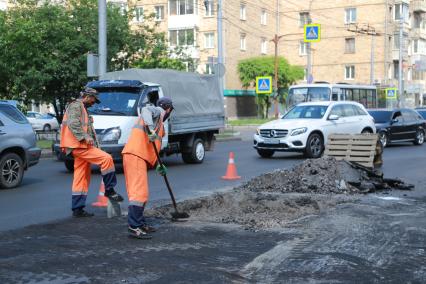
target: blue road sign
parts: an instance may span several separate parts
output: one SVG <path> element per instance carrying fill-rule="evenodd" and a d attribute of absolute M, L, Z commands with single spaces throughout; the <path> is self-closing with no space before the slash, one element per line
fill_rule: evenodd
<path fill-rule="evenodd" d="M 272 77 L 270 76 L 258 76 L 260 77 L 256 77 L 256 93 L 261 94 L 268 94 L 272 93 Z"/>
<path fill-rule="evenodd" d="M 321 28 L 319 24 L 308 24 L 304 26 L 304 41 L 307 42 L 316 42 L 320 41 Z"/>
<path fill-rule="evenodd" d="M 386 90 L 385 88 L 386 94 L 386 99 L 396 99 L 397 97 L 397 89 L 395 88 L 387 88 Z"/>

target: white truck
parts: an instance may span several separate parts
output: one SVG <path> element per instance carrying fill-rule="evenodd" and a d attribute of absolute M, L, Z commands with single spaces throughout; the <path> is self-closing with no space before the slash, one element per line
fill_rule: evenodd
<path fill-rule="evenodd" d="M 136 121 L 142 107 L 148 103 L 154 103 L 162 96 L 170 97 L 173 101 L 174 110 L 165 126 L 166 134 L 163 139 L 161 155 L 169 155 L 181 152 L 183 161 L 187 163 L 203 163 L 205 152 L 213 149 L 216 134 L 224 125 L 225 121 L 223 97 L 220 93 L 217 77 L 213 75 L 207 75 L 164 69 L 130 69 L 125 70 L 107 73 L 98 80 L 89 82 L 87 86 L 98 90 L 101 103 L 87 109 L 94 120 L 94 126 L 101 149 L 111 154 L 116 163 L 122 163 L 121 151 L 128 139 L 132 128 Z M 62 157 L 68 170 L 73 171 L 73 161 L 71 157 Z M 58 142 L 53 149 L 58 153 L 59 147 Z"/>

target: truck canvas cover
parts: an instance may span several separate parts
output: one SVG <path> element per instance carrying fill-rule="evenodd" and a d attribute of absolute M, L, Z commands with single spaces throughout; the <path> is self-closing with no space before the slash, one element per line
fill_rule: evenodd
<path fill-rule="evenodd" d="M 170 132 L 174 134 L 212 129 L 213 130 L 224 127 L 224 101 L 219 89 L 218 78 L 213 75 L 202 75 L 194 73 L 178 71 L 166 69 L 128 69 L 126 70 L 106 73 L 99 79 L 108 80 L 138 80 L 144 83 L 154 83 L 160 85 L 165 96 L 171 98 L 175 108 L 170 119 Z"/>

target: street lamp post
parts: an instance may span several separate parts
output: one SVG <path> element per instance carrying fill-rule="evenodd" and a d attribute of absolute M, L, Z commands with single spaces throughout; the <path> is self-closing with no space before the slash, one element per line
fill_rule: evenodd
<path fill-rule="evenodd" d="M 99 74 L 97 75 L 101 76 L 105 74 L 107 70 L 107 17 L 106 0 L 98 0 L 98 46 L 99 66 L 98 70 Z"/>

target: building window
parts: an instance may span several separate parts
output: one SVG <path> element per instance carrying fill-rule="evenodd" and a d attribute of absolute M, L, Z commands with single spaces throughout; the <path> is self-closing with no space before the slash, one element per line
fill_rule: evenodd
<path fill-rule="evenodd" d="M 261 53 L 263 54 L 267 54 L 267 42 L 266 38 L 261 38 Z"/>
<path fill-rule="evenodd" d="M 304 56 L 307 55 L 307 43 L 303 41 L 300 41 L 299 46 L 299 54 L 300 56 Z"/>
<path fill-rule="evenodd" d="M 240 5 L 240 20 L 246 20 L 246 4 L 242 3 Z"/>
<path fill-rule="evenodd" d="M 246 34 L 240 34 L 240 50 L 241 50 L 245 51 L 246 49 Z"/>
<path fill-rule="evenodd" d="M 419 46 L 419 40 L 415 39 L 414 41 L 413 39 L 413 53 L 418 53 L 419 49 L 418 46 L 419 48 L 418 44 Z"/>
<path fill-rule="evenodd" d="M 194 45 L 194 30 L 192 29 L 186 29 L 182 30 L 169 30 L 169 40 L 170 46 L 189 46 Z"/>
<path fill-rule="evenodd" d="M 213 16 L 214 14 L 214 1 L 212 0 L 206 0 L 204 1 L 205 9 L 205 16 L 208 17 Z"/>
<path fill-rule="evenodd" d="M 194 2 L 191 0 L 169 0 L 169 11 L 170 15 L 181 15 L 194 14 Z"/>
<path fill-rule="evenodd" d="M 261 25 L 266 25 L 267 23 L 267 14 L 265 9 L 262 9 L 261 12 L 261 20 L 260 18 Z"/>
<path fill-rule="evenodd" d="M 346 38 L 345 41 L 345 53 L 355 53 L 355 38 Z"/>
<path fill-rule="evenodd" d="M 136 22 L 140 23 L 143 22 L 144 11 L 142 6 L 136 6 L 134 12 L 134 16 L 133 21 Z"/>
<path fill-rule="evenodd" d="M 204 42 L 205 48 L 214 48 L 214 33 L 212 32 L 208 32 L 210 33 L 206 33 L 204 34 L 205 40 L 205 44 Z"/>
<path fill-rule="evenodd" d="M 405 3 L 398 3 L 400 4 L 395 4 L 394 15 L 394 20 L 398 21 L 399 20 L 402 18 L 405 22 L 408 22 L 409 18 L 409 8 L 407 4 Z"/>
<path fill-rule="evenodd" d="M 164 6 L 155 6 L 155 19 L 156 21 L 160 21 L 164 20 Z"/>
<path fill-rule="evenodd" d="M 356 8 L 349 8 L 345 9 L 345 23 L 348 24 L 352 23 L 356 23 L 357 17 Z"/>
<path fill-rule="evenodd" d="M 213 65 L 214 64 L 208 63 L 205 65 L 205 74 L 214 74 Z"/>
<path fill-rule="evenodd" d="M 351 65 L 349 66 L 345 66 L 345 79 L 348 80 L 353 80 L 355 77 L 355 66 Z"/>
<path fill-rule="evenodd" d="M 303 13 L 299 13 L 299 25 L 300 27 L 304 27 L 304 25 L 309 24 L 309 19 L 310 17 L 308 12 L 301 12 Z"/>
<path fill-rule="evenodd" d="M 394 76 L 393 77 L 394 79 L 398 79 L 399 77 L 399 61 L 393 61 Z"/>

